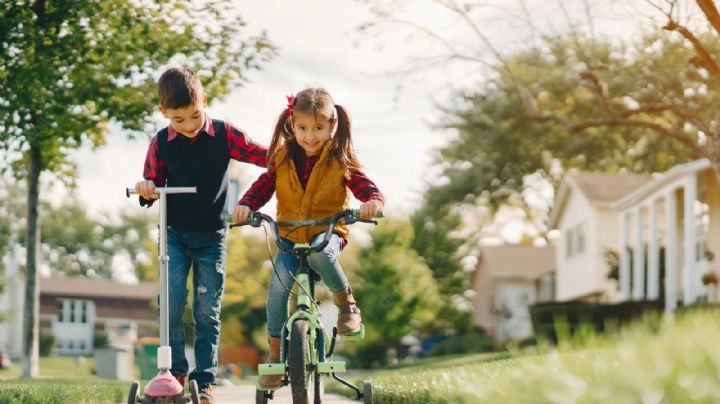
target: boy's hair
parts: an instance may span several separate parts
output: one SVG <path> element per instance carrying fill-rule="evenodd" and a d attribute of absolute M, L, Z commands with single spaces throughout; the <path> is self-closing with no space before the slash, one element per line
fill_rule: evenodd
<path fill-rule="evenodd" d="M 349 179 L 349 171 L 359 169 L 360 164 L 354 152 L 351 137 L 351 119 L 345 107 L 335 104 L 327 90 L 320 88 L 310 88 L 300 91 L 294 98 L 294 102 L 282 111 L 277 121 L 267 156 L 268 168 L 273 171 L 275 167 L 275 157 L 281 149 L 285 148 L 287 152 L 282 160 L 278 165 L 302 155 L 304 151 L 296 142 L 292 125 L 292 116 L 296 113 L 310 114 L 327 119 L 332 123 L 337 120 L 337 129 L 331 140 L 332 144 L 330 156 L 335 158 L 340 165 L 346 171 L 346 175 Z"/>
<path fill-rule="evenodd" d="M 163 73 L 158 82 L 158 95 L 161 107 L 168 109 L 178 109 L 187 107 L 196 103 L 203 97 L 204 91 L 200 80 L 193 70 L 183 67 L 179 68 L 170 68 Z"/>

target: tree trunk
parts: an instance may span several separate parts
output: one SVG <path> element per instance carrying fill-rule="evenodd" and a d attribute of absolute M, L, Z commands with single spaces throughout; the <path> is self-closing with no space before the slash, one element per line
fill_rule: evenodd
<path fill-rule="evenodd" d="M 39 278 L 37 270 L 39 262 L 40 228 L 38 221 L 39 182 L 42 165 L 42 154 L 39 146 L 31 146 L 28 179 L 28 184 L 26 266 L 26 285 L 24 307 L 23 338 L 22 367 L 22 378 L 34 378 L 38 376 L 39 340 L 38 336 L 39 326 L 39 297 L 38 282 Z"/>

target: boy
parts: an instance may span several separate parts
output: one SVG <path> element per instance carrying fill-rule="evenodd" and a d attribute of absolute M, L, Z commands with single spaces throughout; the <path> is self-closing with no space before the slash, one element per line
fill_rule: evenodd
<path fill-rule="evenodd" d="M 135 184 L 142 206 L 151 205 L 158 195 L 154 193 L 155 186 L 197 186 L 197 193 L 169 195 L 167 203 L 168 242 L 169 340 L 172 352 L 172 373 L 183 387 L 189 368 L 184 352 L 185 342 L 183 315 L 187 298 L 187 280 L 191 264 L 193 268 L 193 293 L 194 343 L 196 366 L 188 378 L 197 381 L 202 403 L 213 403 L 211 386 L 214 382 L 218 364 L 218 351 L 221 299 L 224 287 L 226 262 L 226 227 L 222 211 L 226 203 L 227 169 L 230 159 L 266 167 L 266 148 L 256 144 L 244 133 L 228 123 L 211 119 L 205 111 L 207 99 L 200 81 L 194 72 L 185 68 L 170 68 L 158 80 L 159 110 L 170 122 L 169 126 L 159 131 L 151 141 L 144 166 L 144 180 Z"/>

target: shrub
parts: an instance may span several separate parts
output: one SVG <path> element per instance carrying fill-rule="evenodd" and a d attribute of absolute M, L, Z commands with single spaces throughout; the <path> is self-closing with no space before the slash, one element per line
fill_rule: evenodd
<path fill-rule="evenodd" d="M 455 354 L 473 353 L 488 352 L 496 350 L 497 346 L 494 340 L 486 335 L 474 332 L 475 333 L 471 333 L 454 336 L 436 345 L 429 350 L 427 356 L 437 356 Z"/>
<path fill-rule="evenodd" d="M 40 356 L 49 356 L 53 349 L 56 342 L 56 336 L 50 332 L 45 331 L 41 331 L 39 335 L 39 352 Z"/>

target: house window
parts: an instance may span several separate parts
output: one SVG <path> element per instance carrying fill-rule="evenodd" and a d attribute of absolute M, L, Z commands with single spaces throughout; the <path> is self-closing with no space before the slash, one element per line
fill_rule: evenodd
<path fill-rule="evenodd" d="M 58 303 L 58 322 L 62 323 L 64 320 L 64 301 L 62 300 L 58 300 L 57 305 Z"/>
<path fill-rule="evenodd" d="M 566 257 L 571 257 L 573 254 L 573 228 L 571 228 L 566 231 L 565 235 Z"/>
<path fill-rule="evenodd" d="M 73 323 L 75 322 L 75 317 L 76 319 L 75 312 L 76 302 L 74 301 L 68 301 L 69 307 L 69 317 L 68 322 Z"/>
<path fill-rule="evenodd" d="M 80 322 L 83 323 L 87 323 L 87 306 L 88 306 L 87 302 L 86 302 L 82 301 L 84 302 L 79 302 L 80 306 Z"/>
<path fill-rule="evenodd" d="M 585 223 L 583 222 L 566 230 L 565 235 L 566 257 L 570 257 L 584 252 L 586 248 L 586 234 Z"/>
<path fill-rule="evenodd" d="M 576 227 L 576 231 L 577 253 L 581 253 L 585 251 L 585 227 L 583 222 Z"/>

